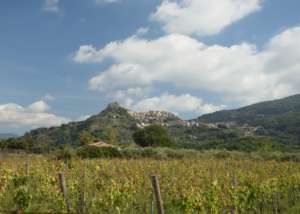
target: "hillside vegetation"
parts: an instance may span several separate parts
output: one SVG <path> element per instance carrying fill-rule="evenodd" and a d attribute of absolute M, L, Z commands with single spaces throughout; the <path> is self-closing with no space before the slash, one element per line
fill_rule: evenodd
<path fill-rule="evenodd" d="M 120 144 L 126 144 L 133 143 L 132 135 L 136 127 L 137 121 L 129 114 L 127 110 L 121 107 L 117 103 L 112 103 L 103 111 L 97 115 L 91 117 L 84 121 L 74 122 L 57 127 L 36 129 L 26 134 L 20 139 L 26 141 L 32 141 L 36 148 L 38 146 L 43 147 L 45 146 L 50 147 L 54 147 L 62 145 L 67 144 L 74 146 L 78 146 L 81 144 L 80 139 L 80 134 L 84 132 L 90 133 L 95 139 L 102 140 L 108 142 L 109 140 L 109 134 L 113 131 L 116 136 L 116 141 Z"/>
<path fill-rule="evenodd" d="M 286 144 L 300 144 L 300 95 L 293 96 L 282 99 L 260 103 L 249 106 L 235 110 L 222 111 L 206 115 L 199 117 L 197 121 L 208 123 L 223 123 L 236 122 L 240 126 L 246 124 L 253 126 L 260 127 L 255 134 L 260 135 L 269 136 L 277 139 Z"/>
<path fill-rule="evenodd" d="M 162 126 L 171 138 L 173 148 L 178 148 L 202 150 L 217 149 L 222 149 L 233 151 L 255 152 L 260 150 L 267 151 L 293 151 L 299 148 L 300 144 L 300 95 L 296 95 L 288 98 L 255 104 L 239 109 L 222 111 L 202 116 L 193 120 L 183 120 L 171 113 L 165 112 L 153 111 L 142 113 L 133 112 L 120 106 L 119 104 L 113 103 L 97 115 L 91 117 L 84 121 L 74 122 L 57 127 L 36 129 L 27 133 L 21 138 L 8 140 L 0 142 L 0 148 L 19 149 L 26 149 L 30 151 L 39 152 L 49 151 L 68 145 L 76 148 L 93 142 L 88 141 L 100 141 L 121 146 L 135 144 L 134 134 L 138 132 L 143 133 L 143 129 L 148 126 L 155 125 Z M 151 139 L 156 139 L 161 133 L 152 133 Z M 142 141 L 137 145 L 143 145 Z"/>

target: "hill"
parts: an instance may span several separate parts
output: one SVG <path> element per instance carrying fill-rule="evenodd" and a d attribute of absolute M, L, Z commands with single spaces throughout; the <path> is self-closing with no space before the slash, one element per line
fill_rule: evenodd
<path fill-rule="evenodd" d="M 25 142 L 26 148 L 33 148 L 38 151 L 43 151 L 46 149 L 59 147 L 67 144 L 76 147 L 80 145 L 80 136 L 82 132 L 87 133 L 96 139 L 108 142 L 111 135 L 113 133 L 115 141 L 120 144 L 130 144 L 134 142 L 132 136 L 135 131 L 146 126 L 153 124 L 163 125 L 174 139 L 178 147 L 203 150 L 208 149 L 222 149 L 248 151 L 256 151 L 262 148 L 272 149 L 277 148 L 282 149 L 282 145 L 300 145 L 300 95 L 296 95 L 288 98 L 260 103 L 235 110 L 222 111 L 202 116 L 193 120 L 183 120 L 171 113 L 162 111 L 138 112 L 131 111 L 122 107 L 117 103 L 113 103 L 97 115 L 91 117 L 84 121 L 74 122 L 57 127 L 36 129 L 27 133 L 18 140 Z"/>
<path fill-rule="evenodd" d="M 104 110 L 100 113 L 87 119 L 87 120 L 78 122 L 74 122 L 57 127 L 36 129 L 30 132 L 26 133 L 22 139 L 29 141 L 33 141 L 34 144 L 39 144 L 48 145 L 52 147 L 58 146 L 64 144 L 69 144 L 75 146 L 80 144 L 79 139 L 80 133 L 85 131 L 89 133 L 95 137 L 95 138 L 104 140 L 104 141 L 108 140 L 108 136 L 111 131 L 115 133 L 117 141 L 120 143 L 132 143 L 133 141 L 131 137 L 133 132 L 136 128 L 137 120 L 129 114 L 127 110 L 123 108 L 116 103 L 112 103 Z"/>
<path fill-rule="evenodd" d="M 74 122 L 57 127 L 36 129 L 25 134 L 21 139 L 22 140 L 28 142 L 36 148 L 50 147 L 52 148 L 66 144 L 74 146 L 80 145 L 80 134 L 86 132 L 95 137 L 95 139 L 102 140 L 108 143 L 111 130 L 116 134 L 116 141 L 120 144 L 129 144 L 134 143 L 132 135 L 136 130 L 153 124 L 157 124 L 165 127 L 180 147 L 189 148 L 200 148 L 199 145 L 204 142 L 219 140 L 228 140 L 245 136 L 246 134 L 245 130 L 238 128 L 230 129 L 226 127 L 212 127 L 203 123 L 193 123 L 189 121 L 183 120 L 171 113 L 162 111 L 136 112 L 131 111 L 122 107 L 117 103 L 112 103 L 104 110 L 98 114 L 87 119 L 86 121 Z"/>
<path fill-rule="evenodd" d="M 255 134 L 265 136 L 269 136 L 277 139 L 286 144 L 300 144 L 300 95 L 296 95 L 285 98 L 271 101 L 263 102 L 238 109 L 232 110 L 221 111 L 199 117 L 196 121 L 204 123 L 222 124 L 236 124 L 236 126 L 250 125 L 257 128 Z"/>
<path fill-rule="evenodd" d="M 120 106 L 118 103 L 111 103 L 103 111 L 96 115 L 91 117 L 84 121 L 74 122 L 57 127 L 36 129 L 25 134 L 22 139 L 27 141 L 31 141 L 35 144 L 51 145 L 51 147 L 66 144 L 75 145 L 73 146 L 79 145 L 79 135 L 83 132 L 88 132 L 97 139 L 100 139 L 107 142 L 109 137 L 109 133 L 114 132 L 116 136 L 116 141 L 121 144 L 128 144 L 133 143 L 132 135 L 138 128 L 142 128 L 148 125 L 157 124 L 168 127 L 178 125 L 185 125 L 187 122 L 170 113 L 161 111 L 139 112 L 133 112 Z"/>

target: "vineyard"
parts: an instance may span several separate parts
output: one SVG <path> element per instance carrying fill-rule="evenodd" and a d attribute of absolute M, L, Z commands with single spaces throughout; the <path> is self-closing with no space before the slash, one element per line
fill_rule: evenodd
<path fill-rule="evenodd" d="M 287 213 L 298 213 L 296 209 L 300 201 L 300 167 L 299 163 L 287 162 L 243 160 L 234 160 L 230 159 L 224 160 L 211 159 L 203 160 L 168 160 L 163 161 L 147 159 L 139 160 L 74 160 L 68 163 L 48 158 L 36 156 L 29 157 L 17 156 L 1 157 L 0 168 L 0 214 L 19 209 L 32 213 L 68 213 L 67 204 L 69 203 L 70 213 L 148 213 L 156 213 L 156 206 L 151 183 L 150 175 L 158 175 L 165 213 Z M 64 173 L 67 193 L 67 198 L 62 193 L 59 181 L 59 172 Z"/>

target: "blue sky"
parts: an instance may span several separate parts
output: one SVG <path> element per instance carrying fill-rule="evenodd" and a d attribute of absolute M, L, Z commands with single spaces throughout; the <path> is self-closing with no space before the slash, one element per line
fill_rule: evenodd
<path fill-rule="evenodd" d="M 73 120 L 79 120 L 101 111 L 109 102 L 116 101 L 129 108 L 139 111 L 150 110 L 168 110 L 188 118 L 224 108 L 233 108 L 264 100 L 279 98 L 300 92 L 299 82 L 300 70 L 300 14 L 298 10 L 300 2 L 296 0 L 229 0 L 221 1 L 187 0 L 170 1 L 152 0 L 119 0 L 114 1 L 96 0 L 2 0 L 0 7 L 0 132 L 14 132 L 20 134 L 33 128 L 56 125 Z"/>

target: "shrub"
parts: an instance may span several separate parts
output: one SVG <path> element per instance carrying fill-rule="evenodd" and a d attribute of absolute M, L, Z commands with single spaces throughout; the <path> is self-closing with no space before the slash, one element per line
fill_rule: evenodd
<path fill-rule="evenodd" d="M 73 148 L 69 147 L 71 146 L 65 145 L 63 146 L 62 147 L 62 148 L 56 152 L 56 157 L 58 160 L 62 160 L 66 161 L 70 160 L 75 156 L 75 152 L 74 152 Z"/>
<path fill-rule="evenodd" d="M 175 145 L 174 141 L 169 135 L 166 129 L 159 125 L 152 125 L 148 126 L 143 129 L 137 131 L 133 134 L 133 138 L 136 144 L 142 147 L 172 147 Z"/>
<path fill-rule="evenodd" d="M 118 148 L 97 148 L 89 146 L 84 146 L 86 147 L 82 147 L 77 150 L 77 155 L 83 158 L 115 158 L 122 157 L 122 155 Z"/>
<path fill-rule="evenodd" d="M 95 140 L 95 138 L 92 134 L 87 131 L 82 131 L 79 135 L 79 139 L 81 147 L 82 146 L 87 145 Z"/>

